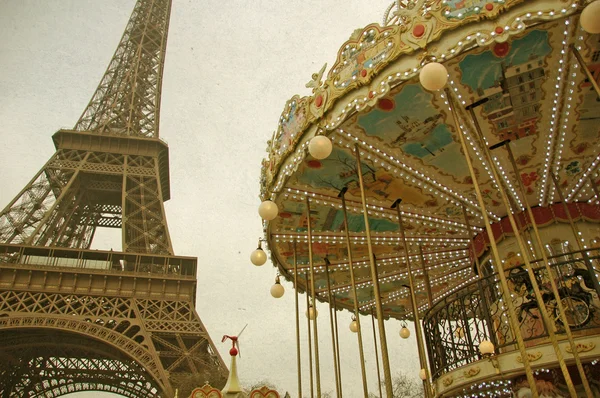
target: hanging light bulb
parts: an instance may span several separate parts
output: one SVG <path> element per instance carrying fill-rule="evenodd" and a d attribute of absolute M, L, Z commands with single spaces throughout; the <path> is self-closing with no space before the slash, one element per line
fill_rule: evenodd
<path fill-rule="evenodd" d="M 307 308 L 305 315 L 306 313 L 307 318 L 308 318 L 311 320 L 315 320 L 318 315 L 318 311 L 314 308 L 312 304 L 311 304 L 308 309 Z"/>
<path fill-rule="evenodd" d="M 349 326 L 350 331 L 357 334 L 359 326 L 355 316 L 354 317 L 353 315 L 352 320 Z"/>
<path fill-rule="evenodd" d="M 591 34 L 596 34 L 600 33 L 600 1 L 594 1 L 586 6 L 582 12 L 580 18 L 581 27 L 587 32 Z"/>
<path fill-rule="evenodd" d="M 321 160 L 327 158 L 331 154 L 332 150 L 332 142 L 328 137 L 321 135 L 313 137 L 310 141 L 308 147 L 310 155 L 317 159 Z"/>
<path fill-rule="evenodd" d="M 267 221 L 273 220 L 273 219 L 277 217 L 278 213 L 278 207 L 275 203 L 270 200 L 265 200 L 259 205 L 258 212 L 261 217 L 262 218 Z"/>
<path fill-rule="evenodd" d="M 426 89 L 430 91 L 436 91 L 442 89 L 446 85 L 448 78 L 448 74 L 447 70 L 444 65 L 436 62 L 432 62 L 425 65 L 421 70 L 419 76 L 420 82 L 422 86 Z"/>
<path fill-rule="evenodd" d="M 399 334 L 401 338 L 406 339 L 410 336 L 410 331 L 407 327 L 406 323 L 402 323 L 402 327 L 400 330 Z"/>
<path fill-rule="evenodd" d="M 281 298 L 284 294 L 285 290 L 283 286 L 281 285 L 280 281 L 280 277 L 278 274 L 275 281 L 270 290 L 272 297 L 277 298 Z"/>
<path fill-rule="evenodd" d="M 261 242 L 259 238 L 258 248 L 251 253 L 250 259 L 252 263 L 256 266 L 262 266 L 267 260 L 267 256 L 261 246 Z"/>
<path fill-rule="evenodd" d="M 479 346 L 479 350 L 482 355 L 490 355 L 494 353 L 495 349 L 494 344 L 488 340 L 484 340 L 480 342 Z"/>

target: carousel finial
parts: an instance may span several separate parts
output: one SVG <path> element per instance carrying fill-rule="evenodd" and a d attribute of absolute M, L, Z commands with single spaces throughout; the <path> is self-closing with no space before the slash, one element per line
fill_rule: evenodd
<path fill-rule="evenodd" d="M 321 80 L 327 65 L 327 63 L 326 62 L 318 73 L 314 73 L 312 74 L 312 78 L 305 86 L 308 88 L 312 88 L 312 92 L 314 93 L 318 87 L 320 87 L 322 83 Z"/>
<path fill-rule="evenodd" d="M 237 393 L 242 392 L 237 373 L 236 356 L 240 353 L 239 348 L 239 338 L 247 326 L 247 324 L 238 334 L 234 336 L 224 335 L 221 342 L 225 342 L 229 338 L 232 342 L 232 347 L 229 352 L 231 356 L 231 363 L 229 376 L 225 386 L 221 392 L 225 394 L 232 393 Z"/>

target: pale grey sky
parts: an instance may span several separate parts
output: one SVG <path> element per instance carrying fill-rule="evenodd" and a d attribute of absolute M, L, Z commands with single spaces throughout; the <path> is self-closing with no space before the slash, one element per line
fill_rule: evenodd
<path fill-rule="evenodd" d="M 284 282 L 285 296 L 277 301 L 268 294 L 276 273 L 270 262 L 261 267 L 252 266 L 248 257 L 261 233 L 261 220 L 257 213 L 260 167 L 267 141 L 271 136 L 286 101 L 294 94 L 311 94 L 304 85 L 325 62 L 331 67 L 340 46 L 356 28 L 378 21 L 390 1 L 349 0 L 344 2 L 330 0 L 291 2 L 272 1 L 174 0 L 167 48 L 161 112 L 161 137 L 170 144 L 171 200 L 165 204 L 175 254 L 199 257 L 197 310 L 225 361 L 229 366 L 228 345 L 220 343 L 221 335 L 237 333 L 247 322 L 248 326 L 241 340 L 242 357 L 238 362 L 240 379 L 247 384 L 266 378 L 295 397 L 297 390 L 294 307 L 294 294 L 290 283 Z M 61 127 L 73 127 L 94 91 L 114 51 L 134 4 L 135 0 L 0 0 L 0 133 L 4 144 L 0 152 L 0 207 L 4 207 L 55 151 L 50 136 Z M 348 329 L 351 313 L 339 313 L 344 397 L 359 397 L 362 391 L 356 337 Z M 393 373 L 403 371 L 417 378 L 419 369 L 414 337 L 403 341 L 398 335 L 400 322 L 387 322 L 388 342 Z M 327 307 L 320 305 L 319 312 L 321 371 L 323 391 L 334 391 L 334 379 Z M 370 390 L 376 392 L 376 376 L 370 319 L 363 320 Z M 304 393 L 308 392 L 306 332 L 303 328 Z M 110 395 L 88 393 L 78 397 L 97 397 Z"/>

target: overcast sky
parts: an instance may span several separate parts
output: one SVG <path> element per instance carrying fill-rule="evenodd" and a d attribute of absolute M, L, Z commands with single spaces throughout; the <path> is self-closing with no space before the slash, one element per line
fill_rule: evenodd
<path fill-rule="evenodd" d="M 248 323 L 241 341 L 242 358 L 238 362 L 240 379 L 247 384 L 266 379 L 297 396 L 294 294 L 290 283 L 284 282 L 287 294 L 279 301 L 268 294 L 276 273 L 270 262 L 260 268 L 252 265 L 248 259 L 261 233 L 261 221 L 257 213 L 261 159 L 265 156 L 266 141 L 271 137 L 286 100 L 295 94 L 311 94 L 304 86 L 326 61 L 331 66 L 341 45 L 355 29 L 379 21 L 390 1 L 354 0 L 269 1 L 173 0 L 163 86 L 160 133 L 170 146 L 171 200 L 165 204 L 175 254 L 199 257 L 197 310 L 225 361 L 229 366 L 228 345 L 219 342 L 223 334 L 235 334 Z M 113 54 L 134 5 L 135 0 L 0 0 L 0 132 L 4 144 L 0 150 L 0 206 L 5 207 L 55 151 L 50 136 L 60 128 L 72 128 L 90 99 Z M 339 314 L 344 397 L 359 397 L 362 392 L 356 335 L 347 330 L 352 315 L 346 311 Z M 416 378 L 419 369 L 414 334 L 407 341 L 399 338 L 400 322 L 387 322 L 388 342 L 393 373 L 404 372 Z M 334 391 L 334 381 L 327 307 L 320 305 L 319 316 L 322 391 Z M 362 319 L 370 390 L 376 392 L 376 376 L 370 319 Z M 96 248 L 118 247 L 119 238 L 108 232 Z M 308 392 L 306 332 L 303 328 L 304 393 Z M 81 393 L 79 397 L 101 396 Z"/>

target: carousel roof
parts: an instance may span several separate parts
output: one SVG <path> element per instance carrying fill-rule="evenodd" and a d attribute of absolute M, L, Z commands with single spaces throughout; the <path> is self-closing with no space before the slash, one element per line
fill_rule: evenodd
<path fill-rule="evenodd" d="M 399 199 L 420 312 L 429 308 L 426 285 L 430 285 L 433 302 L 475 279 L 470 252 L 471 239 L 484 230 L 484 223 L 469 169 L 460 143 L 456 119 L 464 134 L 490 221 L 501 227 L 507 212 L 498 191 L 502 188 L 508 195 L 514 212 L 523 212 L 525 202 L 542 209 L 560 200 L 551 178 L 554 172 L 568 201 L 595 206 L 598 198 L 594 194 L 598 182 L 600 101 L 576 58 L 576 47 L 593 75 L 600 73 L 600 35 L 589 35 L 579 27 L 581 7 L 577 1 L 465 0 L 423 1 L 399 1 L 400 7 L 388 10 L 385 27 L 375 23 L 355 32 L 341 48 L 326 78 L 316 74 L 306 87 L 313 87 L 313 94 L 305 97 L 294 96 L 287 102 L 273 137 L 268 144 L 268 158 L 263 161 L 261 199 L 272 199 L 279 207 L 279 217 L 265 224 L 267 239 L 273 260 L 285 277 L 293 280 L 295 246 L 300 290 L 306 290 L 308 262 L 307 197 L 310 205 L 316 292 L 320 300 L 327 300 L 327 274 L 338 307 L 353 308 L 340 190 L 347 187 L 345 196 L 360 310 L 368 314 L 375 303 L 369 264 L 368 249 L 354 148 L 360 151 L 371 235 L 385 315 L 401 319 L 412 316 L 405 252 L 393 203 Z M 418 82 L 422 65 L 435 61 L 444 64 L 449 74 L 446 90 L 428 91 Z M 327 135 L 333 142 L 333 152 L 324 160 L 315 159 L 308 152 L 308 143 L 315 135 Z M 494 183 L 490 162 L 486 160 L 484 146 L 489 147 L 508 139 L 519 171 L 514 173 L 506 148 L 500 147 L 490 151 L 501 178 L 501 188 Z M 449 104 L 456 104 L 457 119 L 453 118 Z M 517 177 L 522 181 L 525 192 L 521 192 Z M 326 274 L 326 257 L 331 264 Z"/>

